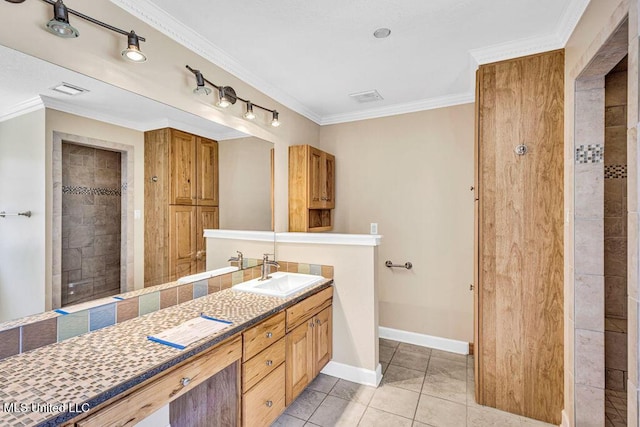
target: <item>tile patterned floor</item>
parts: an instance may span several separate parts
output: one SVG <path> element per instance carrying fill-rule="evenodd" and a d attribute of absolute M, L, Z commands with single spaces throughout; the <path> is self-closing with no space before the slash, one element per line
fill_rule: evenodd
<path fill-rule="evenodd" d="M 419 427 L 423 426 L 450 427 L 477 427 L 492 426 L 543 427 L 552 425 L 475 404 L 474 396 L 473 357 L 465 356 L 388 340 L 380 339 L 380 359 L 384 375 L 381 385 L 377 388 L 365 386 L 322 374 L 314 380 L 271 427 L 290 427 L 313 426 L 327 427 L 342 426 L 391 427 Z"/>
<path fill-rule="evenodd" d="M 624 391 L 619 391 L 605 390 L 605 408 L 606 420 L 605 427 L 625 427 L 627 424 L 627 393 Z"/>

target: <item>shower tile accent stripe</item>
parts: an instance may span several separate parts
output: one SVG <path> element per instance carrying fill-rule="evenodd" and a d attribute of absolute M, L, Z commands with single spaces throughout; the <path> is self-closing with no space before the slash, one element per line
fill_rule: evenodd
<path fill-rule="evenodd" d="M 576 148 L 576 152 L 575 159 L 576 163 L 582 164 L 601 163 L 604 161 L 604 146 L 600 144 L 590 144 L 588 145 L 581 145 Z"/>
<path fill-rule="evenodd" d="M 627 165 L 605 165 L 604 170 L 604 179 L 627 179 Z"/>
<path fill-rule="evenodd" d="M 122 196 L 122 190 L 126 190 L 126 186 L 123 185 L 123 189 L 97 188 L 78 186 L 62 186 L 62 193 L 65 194 L 88 195 L 114 196 Z"/>

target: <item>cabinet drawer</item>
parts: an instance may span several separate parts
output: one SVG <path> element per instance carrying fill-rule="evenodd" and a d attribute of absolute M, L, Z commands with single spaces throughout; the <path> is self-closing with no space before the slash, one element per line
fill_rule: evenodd
<path fill-rule="evenodd" d="M 242 369 L 243 392 L 246 392 L 272 371 L 276 369 L 279 365 L 285 361 L 285 338 L 282 338 L 276 343 L 270 346 L 243 364 Z"/>
<path fill-rule="evenodd" d="M 170 402 L 194 388 L 234 362 L 239 360 L 241 356 L 241 345 L 240 336 L 231 341 L 221 345 L 190 362 L 186 363 L 136 391 L 101 410 L 95 414 L 75 423 L 79 427 L 133 426 L 149 415 Z M 186 385 L 184 379 L 189 379 Z"/>
<path fill-rule="evenodd" d="M 247 361 L 267 347 L 277 341 L 285 335 L 285 313 L 281 312 L 262 322 L 243 333 L 243 361 Z"/>
<path fill-rule="evenodd" d="M 242 418 L 243 426 L 248 427 L 253 427 L 270 426 L 275 419 L 285 410 L 285 365 L 281 364 L 280 366 L 261 381 L 253 388 L 248 393 L 244 394 L 242 401 L 243 414 Z"/>
<path fill-rule="evenodd" d="M 307 298 L 286 310 L 286 328 L 287 332 L 293 329 L 331 304 L 331 302 L 333 291 L 333 287 L 331 286 Z"/>

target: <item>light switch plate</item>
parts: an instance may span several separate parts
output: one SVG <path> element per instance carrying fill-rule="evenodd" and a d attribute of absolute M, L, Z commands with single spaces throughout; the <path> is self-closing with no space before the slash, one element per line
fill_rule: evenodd
<path fill-rule="evenodd" d="M 378 223 L 370 223 L 370 234 L 375 235 L 379 234 L 378 233 Z"/>

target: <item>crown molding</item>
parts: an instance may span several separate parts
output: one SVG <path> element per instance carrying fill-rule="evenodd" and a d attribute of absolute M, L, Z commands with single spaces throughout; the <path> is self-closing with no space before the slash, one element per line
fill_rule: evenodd
<path fill-rule="evenodd" d="M 148 0 L 109 0 L 113 3 L 185 47 L 255 88 L 281 104 L 315 122 L 320 123 L 321 118 L 295 98 L 283 91 L 271 85 L 244 67 L 230 55 L 200 35 Z"/>
<path fill-rule="evenodd" d="M 44 104 L 40 97 L 35 97 L 22 102 L 21 102 L 2 112 L 0 112 L 0 123 L 20 116 L 35 111 L 45 108 Z"/>
<path fill-rule="evenodd" d="M 591 0 L 574 0 L 571 1 L 560 20 L 556 30 L 556 35 L 563 48 L 565 46 L 585 11 Z"/>
<path fill-rule="evenodd" d="M 177 120 L 169 119 L 161 119 L 143 123 L 141 126 L 143 131 L 151 130 L 169 127 L 218 141 L 233 139 L 244 138 L 248 137 L 249 135 L 239 131 L 232 129 L 220 132 L 221 131 L 213 131 L 204 127 L 185 123 Z"/>
<path fill-rule="evenodd" d="M 464 93 L 457 94 L 400 104 L 371 109 L 349 113 L 330 115 L 324 116 L 319 125 L 327 125 L 371 119 L 422 111 L 458 105 L 462 104 L 473 103 L 475 99 L 475 93 Z"/>
<path fill-rule="evenodd" d="M 563 48 L 574 30 L 589 3 L 589 0 L 572 0 L 569 4 L 560 18 L 554 32 L 549 35 L 524 38 L 481 48 L 469 50 L 469 53 L 474 61 L 479 65 L 520 57 Z"/>
<path fill-rule="evenodd" d="M 473 91 L 399 104 L 356 112 L 321 116 L 312 111 L 296 99 L 283 91 L 269 84 L 245 68 L 230 55 L 200 35 L 148 0 L 110 0 L 110 1 L 192 51 L 240 79 L 285 106 L 320 125 L 328 125 L 391 116 L 475 102 L 475 96 Z M 559 20 L 555 30 L 551 35 L 525 38 L 470 50 L 472 76 L 470 81 L 474 87 L 475 69 L 479 65 L 543 52 L 563 48 L 576 27 L 590 0 L 571 0 Z"/>

